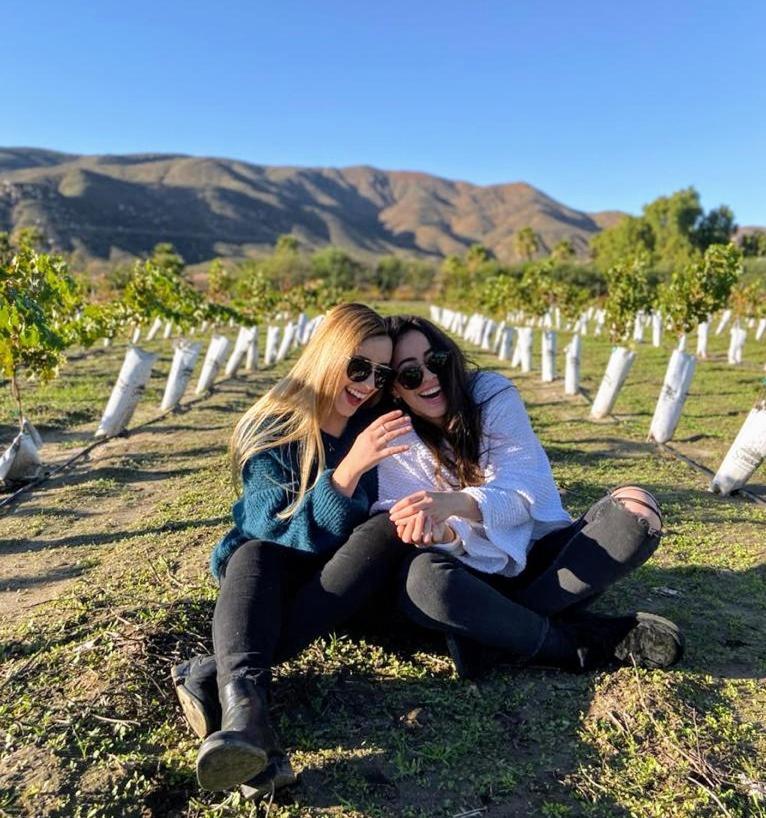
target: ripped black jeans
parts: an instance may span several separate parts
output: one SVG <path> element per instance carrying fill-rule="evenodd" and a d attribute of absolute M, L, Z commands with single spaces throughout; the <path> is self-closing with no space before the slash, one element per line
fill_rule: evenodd
<path fill-rule="evenodd" d="M 515 578 L 478 572 L 437 549 L 423 549 L 412 555 L 402 573 L 400 605 L 410 619 L 422 626 L 469 639 L 522 656 L 533 656 L 550 631 L 550 618 L 586 606 L 609 587 L 649 559 L 659 545 L 661 533 L 650 529 L 647 520 L 634 514 L 608 494 L 596 503 L 578 520 L 541 538 L 532 545 L 525 570 Z"/>

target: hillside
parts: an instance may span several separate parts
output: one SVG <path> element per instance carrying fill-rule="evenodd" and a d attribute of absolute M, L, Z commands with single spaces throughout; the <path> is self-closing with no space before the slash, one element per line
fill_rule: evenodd
<path fill-rule="evenodd" d="M 578 252 L 584 252 L 589 238 L 622 215 L 613 211 L 589 214 L 566 207 L 525 182 L 480 186 L 415 172 L 379 170 L 365 165 L 340 169 L 261 166 L 235 160 L 162 154 L 82 156 L 32 148 L 0 148 L 0 231 L 35 224 L 52 240 L 56 248 L 103 259 L 146 253 L 159 241 L 171 241 L 190 264 L 218 256 L 247 256 L 271 246 L 281 233 L 294 233 L 308 248 L 333 243 L 363 255 L 398 252 L 436 257 L 463 252 L 471 243 L 482 242 L 504 260 L 514 260 L 513 233 L 529 225 L 540 235 L 547 250 L 562 238 L 570 238 Z"/>

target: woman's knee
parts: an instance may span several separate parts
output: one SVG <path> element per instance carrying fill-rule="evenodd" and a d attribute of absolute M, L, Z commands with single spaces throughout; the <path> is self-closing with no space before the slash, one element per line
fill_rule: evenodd
<path fill-rule="evenodd" d="M 650 531 L 655 532 L 661 531 L 662 525 L 660 506 L 656 498 L 648 491 L 640 487 L 631 485 L 618 488 L 611 492 L 611 496 L 634 515 L 647 521 Z"/>
<path fill-rule="evenodd" d="M 445 599 L 451 573 L 458 567 L 453 559 L 447 555 L 434 551 L 425 550 L 418 553 L 410 559 L 404 569 L 406 573 L 404 585 L 404 589 L 407 597 L 418 605 L 429 604 L 436 598 Z"/>

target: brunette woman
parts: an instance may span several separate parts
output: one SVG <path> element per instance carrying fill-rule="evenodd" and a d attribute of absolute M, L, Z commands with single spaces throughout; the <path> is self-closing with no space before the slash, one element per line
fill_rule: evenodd
<path fill-rule="evenodd" d="M 433 323 L 417 317 L 398 317 L 389 322 L 395 350 L 391 361 L 396 373 L 392 393 L 396 401 L 412 415 L 414 431 L 400 439 L 410 447 L 379 466 L 379 501 L 372 510 L 388 509 L 402 539 L 422 549 L 412 555 L 403 583 L 402 604 L 407 614 L 420 625 L 445 632 L 458 669 L 470 674 L 468 647 L 477 644 L 499 649 L 522 659 L 578 671 L 630 659 L 649 667 L 665 667 L 679 660 L 684 645 L 681 633 L 672 622 L 647 612 L 607 618 L 582 611 L 596 596 L 649 558 L 659 544 L 662 524 L 656 499 L 637 485 L 614 489 L 574 522 L 562 507 L 547 457 L 534 433 L 516 387 L 501 374 L 470 369 L 460 348 Z"/>

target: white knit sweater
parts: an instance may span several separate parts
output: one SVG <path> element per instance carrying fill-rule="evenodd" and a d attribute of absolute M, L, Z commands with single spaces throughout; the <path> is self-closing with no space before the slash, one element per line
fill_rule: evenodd
<path fill-rule="evenodd" d="M 453 546 L 443 548 L 471 567 L 483 572 L 514 576 L 524 569 L 531 543 L 548 533 L 571 523 L 571 518 L 562 506 L 547 456 L 533 431 L 521 398 L 511 381 L 497 373 L 481 371 L 473 379 L 472 390 L 475 403 L 482 407 L 481 465 L 485 479 L 482 485 L 461 490 L 476 500 L 482 513 L 482 523 L 473 523 L 458 517 L 449 518 L 448 523 L 461 539 Z M 409 444 L 409 451 L 385 459 L 378 466 L 379 498 L 371 511 L 388 510 L 400 499 L 422 489 L 446 490 L 450 487 L 446 471 L 437 479 L 435 458 L 416 433 L 412 433 L 397 439 L 396 444 Z"/>

